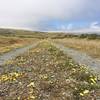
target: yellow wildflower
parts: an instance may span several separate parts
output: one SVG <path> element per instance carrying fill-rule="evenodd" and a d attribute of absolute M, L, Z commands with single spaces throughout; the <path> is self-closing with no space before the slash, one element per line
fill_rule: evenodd
<path fill-rule="evenodd" d="M 8 81 L 12 80 L 15 81 L 16 79 L 17 78 L 21 76 L 22 74 L 23 73 L 18 73 L 14 72 L 12 73 L 8 73 L 10 74 L 3 75 L 0 77 L 0 81 L 5 81 L 10 80 Z"/>
<path fill-rule="evenodd" d="M 30 99 L 33 99 L 34 100 L 35 98 L 36 97 L 32 95 L 31 94 Z"/>
<path fill-rule="evenodd" d="M 84 94 L 82 93 L 79 94 L 82 96 L 84 96 Z"/>
<path fill-rule="evenodd" d="M 91 78 L 90 80 L 95 84 L 96 83 L 95 79 Z"/>
<path fill-rule="evenodd" d="M 89 93 L 89 90 L 85 90 L 79 94 L 82 96 L 84 96 L 84 95 Z"/>
<path fill-rule="evenodd" d="M 84 90 L 83 93 L 85 94 L 89 93 L 89 90 Z"/>
<path fill-rule="evenodd" d="M 28 87 L 32 87 L 30 86 L 35 87 L 35 83 L 33 82 L 32 82 L 28 85 L 26 86 Z"/>
<path fill-rule="evenodd" d="M 48 79 L 48 75 L 46 74 L 44 75 L 40 75 L 40 78 L 43 79 Z"/>

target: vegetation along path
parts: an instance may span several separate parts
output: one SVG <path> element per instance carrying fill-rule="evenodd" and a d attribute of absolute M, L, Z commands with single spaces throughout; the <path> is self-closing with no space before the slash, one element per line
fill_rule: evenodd
<path fill-rule="evenodd" d="M 13 59 L 17 56 L 23 53 L 29 49 L 30 49 L 36 46 L 38 43 L 33 43 L 33 44 L 26 46 L 22 48 L 19 48 L 4 54 L 0 56 L 0 65 L 2 65 L 7 61 Z"/>
<path fill-rule="evenodd" d="M 34 48 L 32 48 L 30 49 L 23 54 L 20 55 L 16 57 L 4 65 L 3 64 L 0 68 L 0 100 L 100 100 L 100 86 L 98 82 L 97 76 L 89 70 L 84 66 L 79 65 L 74 62 L 71 58 L 63 53 L 63 51 L 61 51 L 50 43 L 51 42 L 45 41 L 38 43 Z"/>
<path fill-rule="evenodd" d="M 93 58 L 86 54 L 82 52 L 80 52 L 71 48 L 66 47 L 61 44 L 55 43 L 51 43 L 54 45 L 58 48 L 60 48 L 60 50 L 61 50 L 66 54 L 73 58 L 74 61 L 79 64 L 85 65 L 92 69 L 94 71 L 99 74 L 100 72 L 100 61 Z"/>

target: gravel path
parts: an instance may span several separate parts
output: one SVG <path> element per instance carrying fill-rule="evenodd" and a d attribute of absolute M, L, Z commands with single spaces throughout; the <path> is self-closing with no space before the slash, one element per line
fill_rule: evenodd
<path fill-rule="evenodd" d="M 61 50 L 66 54 L 71 57 L 73 58 L 73 59 L 76 63 L 85 65 L 92 69 L 94 71 L 96 72 L 94 73 L 100 74 L 100 61 L 97 60 L 82 52 L 80 52 L 76 50 L 66 47 L 61 44 L 53 43 L 53 45 L 54 45 Z"/>
<path fill-rule="evenodd" d="M 85 65 L 92 69 L 97 73 L 100 73 L 100 61 L 97 60 L 84 53 L 78 51 L 64 46 L 62 44 L 52 43 L 52 44 L 61 50 L 66 54 L 73 58 L 73 60 L 77 63 Z M 19 55 L 23 53 L 29 49 L 34 47 L 39 43 L 33 43 L 33 44 L 22 48 L 16 49 L 7 53 L 3 54 L 5 55 L 0 56 L 0 65 L 3 65 L 6 61 L 14 58 Z"/>
<path fill-rule="evenodd" d="M 17 56 L 27 51 L 27 50 L 32 48 L 36 46 L 38 43 L 34 43 L 32 44 L 22 48 L 19 48 L 4 54 L 1 56 L 0 57 L 0 65 L 2 65 L 8 60 L 13 59 Z"/>

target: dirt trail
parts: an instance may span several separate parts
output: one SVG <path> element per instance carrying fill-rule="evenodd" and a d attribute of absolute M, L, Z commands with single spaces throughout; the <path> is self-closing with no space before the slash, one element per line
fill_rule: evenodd
<path fill-rule="evenodd" d="M 8 60 L 13 59 L 17 56 L 27 51 L 27 50 L 32 48 L 36 46 L 38 43 L 34 43 L 32 44 L 22 48 L 19 48 L 4 54 L 0 56 L 0 65 L 2 65 Z"/>
<path fill-rule="evenodd" d="M 100 61 L 97 60 L 82 52 L 80 52 L 76 50 L 63 46 L 62 44 L 52 43 L 52 44 L 61 50 L 66 54 L 72 58 L 73 58 L 74 61 L 79 64 L 83 64 L 87 66 L 93 70 L 94 71 L 96 72 L 94 73 L 100 74 Z"/>
<path fill-rule="evenodd" d="M 52 44 L 61 50 L 66 54 L 73 58 L 73 59 L 76 63 L 83 64 L 94 70 L 96 73 L 100 73 L 100 61 L 97 60 L 84 53 L 78 51 L 64 46 L 62 44 L 52 43 Z M 29 49 L 34 47 L 39 43 L 34 43 L 30 45 L 22 48 L 16 49 L 7 53 L 3 54 L 5 55 L 0 56 L 0 65 L 3 65 L 6 61 L 14 58 L 19 55 L 23 53 Z"/>

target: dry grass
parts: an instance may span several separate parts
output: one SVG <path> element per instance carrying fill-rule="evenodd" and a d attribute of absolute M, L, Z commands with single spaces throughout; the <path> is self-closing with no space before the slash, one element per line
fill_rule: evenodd
<path fill-rule="evenodd" d="M 27 38 L 23 39 L 15 37 L 8 37 L 0 36 L 0 56 L 2 54 L 10 51 L 17 48 L 20 48 L 31 43 L 37 39 L 29 39 Z"/>
<path fill-rule="evenodd" d="M 80 39 L 72 38 L 68 38 L 66 39 L 59 39 L 55 40 L 56 42 L 61 43 L 66 46 L 72 48 L 79 50 L 88 54 L 91 55 L 91 56 L 96 58 L 100 58 L 100 40 L 94 40 Z"/>

